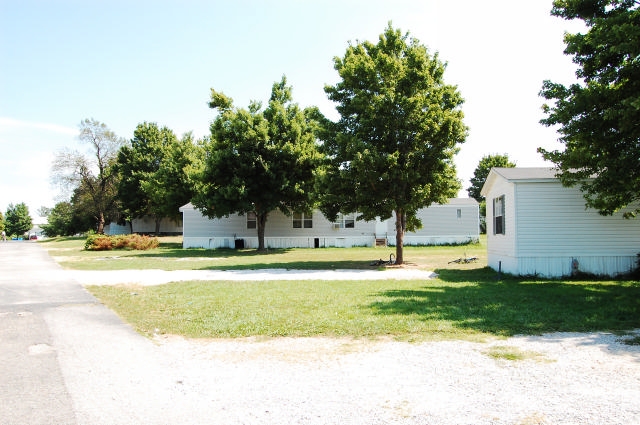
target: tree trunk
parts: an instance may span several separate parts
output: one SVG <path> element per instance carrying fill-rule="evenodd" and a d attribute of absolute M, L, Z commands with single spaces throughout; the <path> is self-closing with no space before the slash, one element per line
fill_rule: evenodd
<path fill-rule="evenodd" d="M 100 212 L 99 214 L 97 226 L 97 234 L 104 234 L 105 219 L 104 214 L 105 213 Z"/>
<path fill-rule="evenodd" d="M 159 236 L 160 232 L 160 226 L 162 218 L 156 217 L 155 218 L 155 236 Z"/>
<path fill-rule="evenodd" d="M 265 233 L 265 229 L 267 218 L 268 213 L 256 213 L 257 222 L 258 242 L 258 251 L 266 251 L 264 237 Z"/>
<path fill-rule="evenodd" d="M 404 235 L 406 227 L 406 216 L 404 210 L 400 209 L 395 209 L 396 217 L 395 227 L 396 231 L 396 259 L 395 263 L 399 265 L 403 263 L 403 243 Z"/>

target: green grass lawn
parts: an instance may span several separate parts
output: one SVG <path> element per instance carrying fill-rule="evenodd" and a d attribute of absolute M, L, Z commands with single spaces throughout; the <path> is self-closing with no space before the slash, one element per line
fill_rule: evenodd
<path fill-rule="evenodd" d="M 536 280 L 503 276 L 499 279 L 495 271 L 487 268 L 484 243 L 452 247 L 407 247 L 404 254 L 410 266 L 437 271 L 439 278 L 430 280 L 345 281 L 185 282 L 156 286 L 92 286 L 87 289 L 143 334 L 150 335 L 156 332 L 202 338 L 257 336 L 311 336 L 390 337 L 407 340 L 450 339 L 483 339 L 487 337 L 554 332 L 623 331 L 640 328 L 640 282 L 628 280 L 596 280 L 590 281 Z M 45 243 L 50 253 L 66 267 L 102 270 L 135 268 L 142 269 L 204 269 L 273 268 L 308 269 L 368 268 L 371 260 L 388 257 L 393 248 L 315 249 L 274 250 L 262 255 L 250 250 L 183 250 L 170 241 L 163 242 L 158 249 L 146 252 L 125 251 L 89 252 L 81 250 L 82 241 L 64 240 Z M 478 255 L 479 262 L 467 264 L 449 263 L 454 259 Z"/>
<path fill-rule="evenodd" d="M 232 249 L 182 249 L 181 237 L 163 237 L 158 248 L 146 251 L 121 250 L 105 251 L 84 251 L 84 238 L 61 238 L 45 239 L 40 243 L 59 264 L 66 268 L 78 270 L 117 270 L 140 269 L 181 270 L 199 270 L 214 269 L 219 270 L 275 268 L 332 270 L 333 269 L 371 269 L 370 263 L 374 260 L 381 259 L 389 260 L 390 254 L 395 254 L 395 247 L 362 248 L 274 249 L 261 253 L 253 249 L 236 250 Z M 405 247 L 405 259 L 408 265 L 430 270 L 447 265 L 449 261 L 464 257 L 475 256 L 479 258 L 478 262 L 467 267 L 476 267 L 480 264 L 486 264 L 486 249 L 483 243 L 460 246 L 422 247 Z"/>

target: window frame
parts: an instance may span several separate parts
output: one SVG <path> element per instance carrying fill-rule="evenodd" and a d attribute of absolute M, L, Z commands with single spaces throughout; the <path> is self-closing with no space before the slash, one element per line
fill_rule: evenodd
<path fill-rule="evenodd" d="M 493 199 L 493 235 L 506 235 L 505 222 L 505 218 L 506 214 L 505 207 L 505 195 L 502 195 Z"/>
<path fill-rule="evenodd" d="M 344 229 L 353 229 L 355 228 L 356 218 L 356 213 L 349 214 L 345 214 L 339 213 L 337 220 L 333 223 L 335 224 L 337 228 Z"/>
<path fill-rule="evenodd" d="M 297 229 L 309 229 L 313 228 L 313 213 L 292 213 L 292 228 Z"/>
<path fill-rule="evenodd" d="M 251 211 L 246 213 L 246 223 L 247 229 L 257 229 L 257 215 L 255 212 Z"/>

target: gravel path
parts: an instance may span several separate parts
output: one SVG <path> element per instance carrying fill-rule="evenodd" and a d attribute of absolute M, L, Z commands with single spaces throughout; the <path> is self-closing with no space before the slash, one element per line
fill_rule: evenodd
<path fill-rule="evenodd" d="M 157 414 L 171 423 L 209 424 L 524 424 L 640 424 L 640 346 L 623 345 L 621 337 L 606 333 L 573 334 L 558 333 L 537 337 L 519 337 L 481 342 L 451 341 L 412 344 L 388 340 L 365 340 L 318 338 L 264 338 L 192 340 L 158 334 L 150 344 L 141 368 L 153 366 L 159 384 L 146 390 L 152 392 L 161 387 L 164 401 Z M 429 272 L 405 271 L 326 272 L 320 278 L 318 272 L 272 271 L 222 272 L 216 279 L 335 279 L 404 277 L 403 273 L 414 273 L 416 278 L 429 278 Z M 172 280 L 210 279 L 211 274 L 202 273 L 145 271 L 140 273 L 127 272 L 72 272 L 79 282 L 110 284 L 129 282 L 152 284 Z M 495 350 L 523 354 L 524 360 L 511 361 L 490 356 Z M 186 418 L 177 412 L 189 412 Z"/>
<path fill-rule="evenodd" d="M 520 337 L 481 343 L 451 341 L 414 344 L 400 342 L 315 338 L 293 338 L 196 341 L 164 336 L 155 337 L 158 348 L 171 362 L 170 369 L 185 392 L 197 398 L 204 411 L 216 412 L 210 417 L 215 423 L 238 424 L 635 424 L 640 424 L 640 347 L 621 344 L 618 337 L 604 333 L 588 334 L 556 334 L 539 337 Z M 504 348 L 529 355 L 530 359 L 515 361 L 492 358 L 489 351 Z"/>

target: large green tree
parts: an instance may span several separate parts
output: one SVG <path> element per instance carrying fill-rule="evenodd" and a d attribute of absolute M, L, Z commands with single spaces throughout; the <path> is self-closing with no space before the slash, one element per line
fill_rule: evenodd
<path fill-rule="evenodd" d="M 47 224 L 42 225 L 45 234 L 50 237 L 59 236 L 69 236 L 74 234 L 71 228 L 73 213 L 73 205 L 69 202 L 59 202 L 52 208 L 45 211 L 44 207 L 40 209 L 40 213 L 46 212 Z"/>
<path fill-rule="evenodd" d="M 334 221 L 338 213 L 359 213 L 358 219 L 372 220 L 378 217 L 388 220 L 395 212 L 396 222 L 396 263 L 403 264 L 403 243 L 405 231 L 417 229 L 422 225 L 416 216 L 417 211 L 434 203 L 442 203 L 455 196 L 460 187 L 453 160 L 459 144 L 465 141 L 467 129 L 463 123 L 462 98 L 456 87 L 444 82 L 445 64 L 440 61 L 437 53 L 432 55 L 418 40 L 389 25 L 376 43 L 365 41 L 349 46 L 343 58 L 334 58 L 334 66 L 342 80 L 334 86 L 326 86 L 325 90 L 340 114 L 339 122 L 328 124 L 323 147 L 328 159 L 321 185 L 321 210 L 330 219 Z"/>
<path fill-rule="evenodd" d="M 8 205 L 5 216 L 5 227 L 7 235 L 21 236 L 27 232 L 32 228 L 32 220 L 27 205 L 24 203 L 20 203 L 15 205 L 11 204 Z"/>
<path fill-rule="evenodd" d="M 150 212 L 156 219 L 156 234 L 159 233 L 160 219 L 167 218 L 178 220 L 181 216 L 179 208 L 187 203 L 193 198 L 195 184 L 193 178 L 200 159 L 197 154 L 197 147 L 190 132 L 181 139 L 174 138 L 165 148 L 162 160 L 157 170 L 140 183 L 143 192 L 149 200 Z"/>
<path fill-rule="evenodd" d="M 117 192 L 118 176 L 114 169 L 114 165 L 117 153 L 124 141 L 108 128 L 105 124 L 92 119 L 86 119 L 81 122 L 79 138 L 82 143 L 89 145 L 89 149 L 87 155 L 76 150 L 64 149 L 56 153 L 52 167 L 52 180 L 57 183 L 63 188 L 71 191 L 76 196 L 81 196 L 84 202 L 76 204 L 84 209 L 82 213 L 94 217 L 97 233 L 103 233 L 105 223 L 113 212 L 117 210 Z"/>
<path fill-rule="evenodd" d="M 118 189 L 118 198 L 122 204 L 125 215 L 128 220 L 149 215 L 155 219 L 155 233 L 159 232 L 160 221 L 166 217 L 175 219 L 179 217 L 179 207 L 190 201 L 192 193 L 192 186 L 189 180 L 189 168 L 193 160 L 193 140 L 189 133 L 180 141 L 173 131 L 166 127 L 160 127 L 155 123 L 144 122 L 138 125 L 130 142 L 119 149 L 116 168 L 121 177 Z"/>
<path fill-rule="evenodd" d="M 553 103 L 544 105 L 546 117 L 540 122 L 547 126 L 557 127 L 564 149 L 551 151 L 539 148 L 544 158 L 553 162 L 558 169 L 558 175 L 562 183 L 567 186 L 578 185 L 584 194 L 587 206 L 595 208 L 603 215 L 610 215 L 640 198 L 640 2 L 636 0 L 555 0 L 550 14 L 569 20 L 582 20 L 586 27 L 585 33 L 565 34 L 565 54 L 573 56 L 573 61 L 579 66 L 576 73 L 579 82 L 567 86 L 549 81 L 544 82 L 541 95 Z M 627 217 L 634 216 L 640 209 L 626 213 Z"/>
<path fill-rule="evenodd" d="M 259 250 L 265 250 L 264 233 L 269 213 L 277 209 L 286 214 L 309 212 L 313 205 L 315 171 L 320 158 L 314 134 L 316 109 L 303 110 L 292 102 L 291 88 L 283 77 L 280 82 L 274 83 L 267 108 L 262 112 L 260 102 L 251 102 L 248 109 L 234 108 L 231 98 L 212 89 L 210 107 L 218 110 L 219 114 L 211 125 L 211 138 L 205 146 L 205 164 L 199 179 L 198 189 L 193 198 L 193 204 L 210 218 L 221 217 L 236 213 L 243 214 L 252 213 L 256 215 Z"/>

